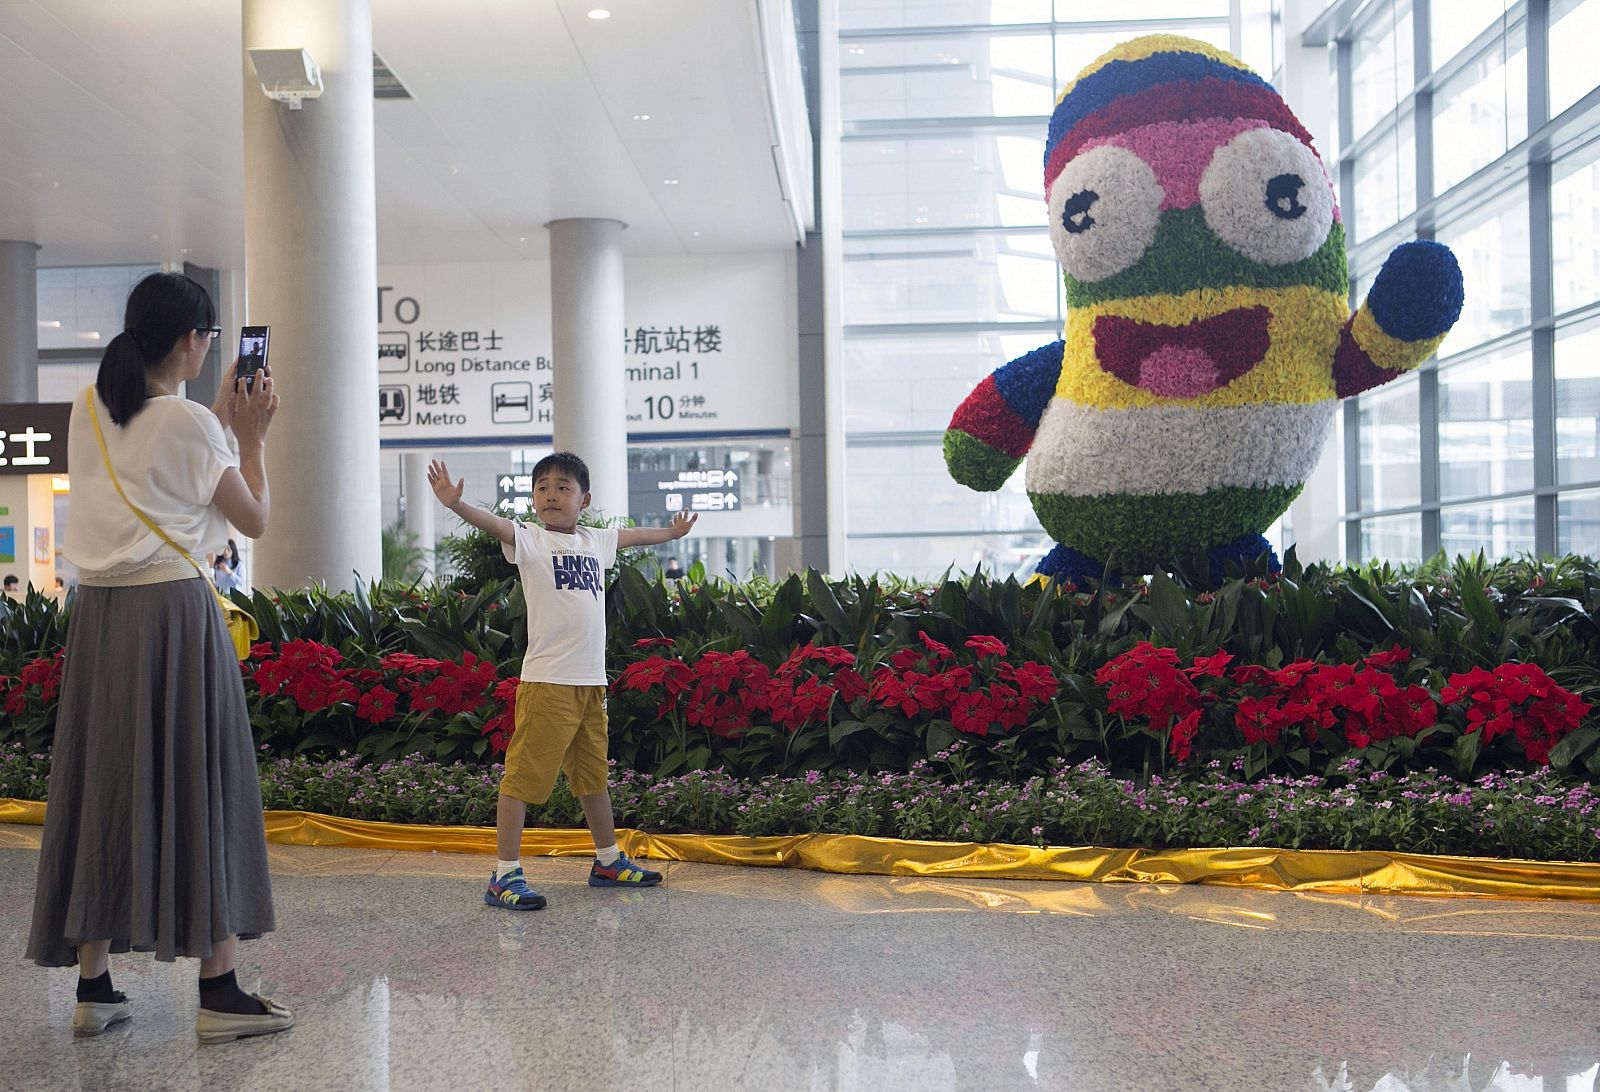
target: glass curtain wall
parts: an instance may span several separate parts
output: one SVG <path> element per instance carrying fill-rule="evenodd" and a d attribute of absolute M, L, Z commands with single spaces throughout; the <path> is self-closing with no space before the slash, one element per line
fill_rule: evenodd
<path fill-rule="evenodd" d="M 1463 267 L 1467 304 L 1436 357 L 1415 374 L 1346 404 L 1346 556 L 1399 561 L 1482 550 L 1492 558 L 1523 553 L 1600 552 L 1600 76 L 1590 55 L 1600 30 L 1600 0 L 1375 0 L 1364 5 L 1335 5 L 1312 28 L 1311 41 L 1328 40 L 1337 52 L 1341 194 L 1351 241 L 1351 271 L 1359 303 L 1387 253 L 1405 239 L 1434 238 L 1451 246 Z"/>
<path fill-rule="evenodd" d="M 1029 573 L 1051 544 L 1038 525 L 1018 473 L 997 493 L 979 494 L 956 484 L 943 467 L 942 430 L 960 401 L 997 366 L 1061 336 L 1061 276 L 1049 241 L 1042 178 L 1044 139 L 1057 92 L 1089 61 L 1115 44 L 1142 33 L 1169 31 L 1230 47 L 1230 0 L 1129 0 L 1109 6 L 1062 0 L 839 0 L 844 343 L 850 567 L 860 571 L 891 570 L 904 575 L 935 576 L 948 567 Z"/>

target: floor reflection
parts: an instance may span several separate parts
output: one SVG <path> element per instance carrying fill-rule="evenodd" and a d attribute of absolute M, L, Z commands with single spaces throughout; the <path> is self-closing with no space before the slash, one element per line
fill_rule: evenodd
<path fill-rule="evenodd" d="M 1261 1090 L 1268 1092 L 1597 1092 L 1600 908 L 1579 905 L 1290 894 L 1222 889 L 834 876 L 794 871 L 670 863 L 663 889 L 641 893 L 588 889 L 585 860 L 530 860 L 531 881 L 551 898 L 549 910 L 516 916 L 481 906 L 485 858 L 302 848 L 272 852 L 280 932 L 246 947 L 241 977 L 295 1004 L 301 1024 L 286 1036 L 202 1051 L 193 1044 L 193 967 L 127 957 L 115 963 L 118 982 L 138 1003 L 136 1019 L 102 1041 L 74 1042 L 66 1032 L 73 976 L 22 964 L 37 853 L 26 846 L 0 849 L 0 944 L 14 956 L 0 965 L 0 1086 L 22 1088 L 564 1089 L 878 1089 Z"/>

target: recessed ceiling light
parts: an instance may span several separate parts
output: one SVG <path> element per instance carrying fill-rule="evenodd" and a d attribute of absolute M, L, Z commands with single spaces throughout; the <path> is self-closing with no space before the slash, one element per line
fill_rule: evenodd
<path fill-rule="evenodd" d="M 701 231 L 695 231 L 691 233 L 694 237 L 698 237 L 701 235 Z"/>
<path fill-rule="evenodd" d="M 852 55 L 862 55 L 866 51 L 861 47 L 850 47 L 847 52 Z"/>
<path fill-rule="evenodd" d="M 664 185 L 674 186 L 679 184 L 679 180 L 674 178 L 663 179 Z"/>
<path fill-rule="evenodd" d="M 42 328 L 53 329 L 59 329 L 62 325 L 59 320 L 38 320 L 38 326 Z"/>
<path fill-rule="evenodd" d="M 100 332 L 96 331 L 89 331 L 85 332 L 80 332 L 78 336 L 87 340 L 100 340 L 101 336 Z"/>
<path fill-rule="evenodd" d="M 651 119 L 651 115 L 646 113 L 642 114 L 636 114 L 632 115 L 633 120 L 638 121 L 648 121 Z"/>
<path fill-rule="evenodd" d="M 180 254 L 187 255 L 189 252 L 189 248 L 180 248 Z"/>
<path fill-rule="evenodd" d="M 603 20 L 609 18 L 611 14 L 609 10 L 597 8 L 588 11 L 587 16 L 592 20 Z"/>

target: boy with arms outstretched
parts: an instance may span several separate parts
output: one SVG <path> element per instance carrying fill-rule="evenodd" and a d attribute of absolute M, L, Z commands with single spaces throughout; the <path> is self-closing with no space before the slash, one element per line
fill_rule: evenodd
<path fill-rule="evenodd" d="M 666 542 L 687 535 L 698 517 L 678 512 L 669 528 L 579 528 L 579 515 L 590 503 L 588 467 L 575 454 L 557 451 L 534 466 L 534 507 L 542 526 L 511 521 L 463 500 L 464 480 L 453 482 L 443 461 L 430 462 L 428 480 L 440 502 L 467 523 L 498 538 L 506 558 L 518 567 L 527 605 L 528 644 L 515 701 L 515 730 L 508 746 L 497 808 L 498 863 L 484 897 L 486 904 L 517 910 L 541 910 L 547 901 L 528 886 L 519 862 L 527 803 L 542 804 L 551 793 L 558 770 L 564 770 L 582 808 L 597 851 L 588 882 L 593 886 L 655 886 L 661 874 L 639 866 L 618 851 L 608 788 L 605 650 L 604 577 L 620 548 Z"/>

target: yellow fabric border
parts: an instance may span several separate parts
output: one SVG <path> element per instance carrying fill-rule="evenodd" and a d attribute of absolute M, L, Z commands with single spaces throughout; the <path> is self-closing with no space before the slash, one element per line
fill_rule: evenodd
<path fill-rule="evenodd" d="M 1149 850 L 910 841 L 850 835 L 804 835 L 754 838 L 735 836 L 661 835 L 619 829 L 619 844 L 633 856 L 662 860 L 769 867 L 797 867 L 833 873 L 1129 883 L 1194 883 L 1269 890 L 1600 901 L 1600 864 L 1370 852 L 1252 848 Z M 495 853 L 495 831 L 491 827 L 410 825 L 356 820 L 296 811 L 267 811 L 264 818 L 268 841 L 281 844 L 489 854 Z M 522 840 L 525 856 L 589 856 L 593 847 L 585 830 L 529 829 Z M 0 798 L 0 823 L 43 824 L 44 803 Z"/>

